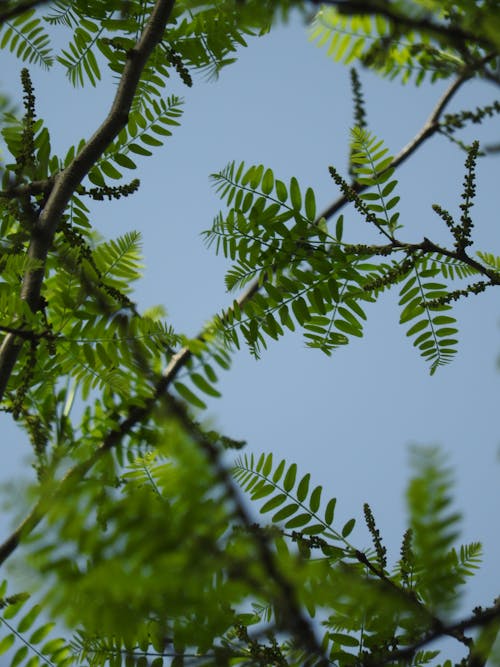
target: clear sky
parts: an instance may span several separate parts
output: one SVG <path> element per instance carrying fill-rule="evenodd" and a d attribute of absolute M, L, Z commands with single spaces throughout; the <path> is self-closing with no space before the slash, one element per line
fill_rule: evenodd
<path fill-rule="evenodd" d="M 491 604 L 498 591 L 499 434 L 496 419 L 500 378 L 496 365 L 500 350 L 498 292 L 493 291 L 457 304 L 461 340 L 456 360 L 432 376 L 398 323 L 397 292 L 389 293 L 369 309 L 365 337 L 329 356 L 305 347 L 300 334 L 286 336 L 255 361 L 245 349 L 235 356 L 232 370 L 220 377 L 221 398 L 210 402 L 205 418 L 230 436 L 248 441 L 247 452 L 273 451 L 277 459 L 284 457 L 325 487 L 324 495 L 338 497 L 338 521 L 355 516 L 361 522 L 363 502 L 370 502 L 393 562 L 398 558 L 400 540 L 405 527 L 404 491 L 408 478 L 408 444 L 439 444 L 448 452 L 457 477 L 457 505 L 464 513 L 464 541 L 483 540 L 486 560 L 472 587 L 468 606 Z M 165 305 L 175 329 L 194 336 L 208 318 L 231 301 L 222 283 L 226 262 L 204 246 L 200 233 L 209 227 L 220 205 L 207 177 L 232 160 L 266 164 L 284 181 L 295 175 L 303 187 L 313 186 L 320 209 L 339 196 L 327 168 L 331 163 L 345 172 L 352 111 L 348 69 L 330 61 L 324 51 L 309 43 L 304 27 L 296 21 L 254 41 L 214 84 L 198 78 L 190 91 L 173 75 L 167 92 L 185 96 L 185 113 L 181 125 L 154 156 L 139 163 L 140 191 L 135 197 L 95 207 L 95 227 L 107 238 L 138 228 L 143 234 L 146 271 L 135 296 L 140 309 L 159 303 Z M 427 143 L 399 170 L 403 239 L 418 241 L 424 236 L 453 245 L 444 224 L 430 209 L 437 202 L 457 213 L 463 175 L 464 154 L 440 136 Z M 63 155 L 71 143 L 89 135 L 103 117 L 113 92 L 108 79 L 95 91 L 72 91 L 59 68 L 47 74 L 31 67 L 41 117 L 45 117 L 55 148 Z M 444 84 L 415 86 L 383 81 L 361 70 L 368 110 L 369 129 L 385 141 L 392 153 L 398 152 L 418 131 L 444 89 Z M 498 218 L 498 157 L 479 162 L 477 206 L 473 209 L 477 247 L 500 255 L 500 229 Z M 28 450 L 16 431 L 1 418 L 4 480 L 20 473 Z M 453 100 L 452 111 L 493 100 L 499 91 L 485 84 L 470 84 Z M 16 78 L 21 65 L 3 55 L 0 84 L 20 99 Z M 361 240 L 368 231 L 345 210 L 346 239 Z M 464 136 L 498 140 L 499 124 L 496 119 Z M 369 544 L 362 527 L 351 536 L 361 549 Z"/>

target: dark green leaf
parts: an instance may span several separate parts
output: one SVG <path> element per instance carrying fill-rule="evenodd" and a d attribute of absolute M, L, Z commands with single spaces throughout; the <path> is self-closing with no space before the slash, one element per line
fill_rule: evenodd
<path fill-rule="evenodd" d="M 338 644 L 353 647 L 359 646 L 359 640 L 355 637 L 342 633 L 334 632 L 329 633 L 329 638 L 334 642 Z"/>
<path fill-rule="evenodd" d="M 284 493 L 280 493 L 272 498 L 263 505 L 260 510 L 260 513 L 264 514 L 273 510 L 278 507 L 287 499 L 287 495 Z"/>
<path fill-rule="evenodd" d="M 283 484 L 285 491 L 289 492 L 293 489 L 295 482 L 297 469 L 297 465 L 294 463 L 289 466 Z"/>
<path fill-rule="evenodd" d="M 336 502 L 336 498 L 331 498 L 333 499 L 330 499 L 325 509 L 325 515 L 324 513 L 325 522 L 329 525 L 333 524 Z"/>
<path fill-rule="evenodd" d="M 279 510 L 272 518 L 272 522 L 277 523 L 283 521 L 296 512 L 299 507 L 298 503 L 292 503 Z"/>
<path fill-rule="evenodd" d="M 305 210 L 306 216 L 309 221 L 314 222 L 316 217 L 316 204 L 314 191 L 310 188 L 307 188 L 305 195 Z"/>
<path fill-rule="evenodd" d="M 278 483 L 281 478 L 286 465 L 286 462 L 283 458 L 277 467 L 272 477 L 272 481 L 276 484 Z"/>
<path fill-rule="evenodd" d="M 311 512 L 316 513 L 320 506 L 322 490 L 322 486 L 316 486 L 311 495 L 309 502 L 309 508 Z"/>
<path fill-rule="evenodd" d="M 297 488 L 296 495 L 298 501 L 302 503 L 307 496 L 309 487 L 310 475 L 308 472 L 300 481 Z"/>
<path fill-rule="evenodd" d="M 303 513 L 298 515 L 286 522 L 285 528 L 289 529 L 293 529 L 298 528 L 303 526 L 309 522 L 311 518 L 311 514 L 307 513 Z"/>
<path fill-rule="evenodd" d="M 122 173 L 115 168 L 110 162 L 106 160 L 102 160 L 99 164 L 99 166 L 103 173 L 110 178 L 115 179 L 119 179 L 122 177 Z"/>
<path fill-rule="evenodd" d="M 352 531 L 355 525 L 355 519 L 349 519 L 343 527 L 341 533 L 344 538 L 348 537 L 349 535 Z"/>
<path fill-rule="evenodd" d="M 297 179 L 293 176 L 290 181 L 290 193 L 291 203 L 294 210 L 300 211 L 302 204 L 302 197 L 299 185 Z"/>
<path fill-rule="evenodd" d="M 264 477 L 268 477 L 270 475 L 272 468 L 273 458 L 273 454 L 269 453 L 265 459 L 262 471 L 262 473 Z"/>

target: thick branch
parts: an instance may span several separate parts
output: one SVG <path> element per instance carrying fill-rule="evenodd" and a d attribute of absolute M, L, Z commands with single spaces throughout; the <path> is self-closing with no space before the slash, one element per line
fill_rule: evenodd
<path fill-rule="evenodd" d="M 38 261 L 40 268 L 28 271 L 24 277 L 20 296 L 26 300 L 32 310 L 36 312 L 40 307 L 40 298 L 45 269 L 45 263 L 61 218 L 72 195 L 80 183 L 105 150 L 127 123 L 129 113 L 141 75 L 150 55 L 162 38 L 174 4 L 174 0 L 157 0 L 143 32 L 136 45 L 129 53 L 113 103 L 105 120 L 66 169 L 55 177 L 54 184 L 46 203 L 34 228 L 27 256 Z M 22 341 L 13 334 L 9 334 L 4 339 L 0 348 L 0 403 L 3 398 L 4 392 L 22 346 Z"/>
<path fill-rule="evenodd" d="M 50 0 L 25 0 L 24 2 L 20 2 L 16 5 L 4 10 L 0 14 L 0 26 L 7 21 L 17 17 L 27 11 L 47 3 Z"/>
<path fill-rule="evenodd" d="M 54 181 L 53 177 L 46 179 L 20 184 L 8 189 L 0 191 L 0 198 L 11 199 L 42 194 L 48 195 L 53 187 Z"/>

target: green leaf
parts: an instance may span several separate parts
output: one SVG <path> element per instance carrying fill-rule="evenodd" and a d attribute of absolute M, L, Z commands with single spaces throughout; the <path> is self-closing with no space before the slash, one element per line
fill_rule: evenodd
<path fill-rule="evenodd" d="M 260 510 L 260 513 L 264 514 L 273 510 L 279 506 L 287 499 L 287 495 L 284 493 L 280 493 L 272 498 L 263 505 Z"/>
<path fill-rule="evenodd" d="M 297 500 L 302 503 L 307 496 L 309 487 L 310 475 L 308 472 L 301 480 L 298 485 L 296 493 Z"/>
<path fill-rule="evenodd" d="M 110 162 L 106 160 L 102 160 L 99 164 L 99 166 L 103 173 L 110 178 L 115 179 L 119 179 L 122 177 L 122 173 L 115 168 Z"/>
<path fill-rule="evenodd" d="M 283 487 L 285 491 L 289 492 L 293 489 L 295 482 L 297 470 L 297 465 L 294 463 L 289 466 L 289 467 L 285 476 L 284 482 L 283 483 Z"/>
<path fill-rule="evenodd" d="M 355 647 L 359 646 L 359 640 L 355 637 L 348 635 L 344 633 L 333 632 L 328 634 L 329 638 L 334 642 L 341 645 L 346 646 Z"/>
<path fill-rule="evenodd" d="M 19 633 L 24 633 L 30 629 L 36 619 L 39 615 L 41 611 L 41 605 L 35 605 L 23 618 L 18 624 L 17 629 Z"/>
<path fill-rule="evenodd" d="M 270 474 L 272 469 L 273 459 L 273 454 L 269 453 L 265 459 L 264 464 L 262 470 L 262 475 L 267 478 Z"/>
<path fill-rule="evenodd" d="M 418 322 L 409 329 L 406 334 L 407 336 L 411 336 L 417 333 L 428 326 L 428 321 L 425 319 Z M 429 334 L 430 336 L 430 331 Z"/>
<path fill-rule="evenodd" d="M 296 318 L 298 322 L 302 325 L 307 322 L 311 318 L 310 313 L 307 305 L 303 297 L 299 297 L 292 302 L 292 309 Z"/>
<path fill-rule="evenodd" d="M 99 187 L 105 187 L 105 182 L 103 176 L 99 167 L 96 165 L 89 170 L 88 176 L 89 180 L 95 185 Z"/>
<path fill-rule="evenodd" d="M 55 626 L 55 623 L 51 622 L 48 622 L 34 631 L 29 640 L 30 643 L 35 645 L 43 640 L 52 630 Z"/>
<path fill-rule="evenodd" d="M 316 486 L 311 495 L 309 502 L 309 508 L 311 512 L 316 513 L 320 506 L 322 490 L 322 486 Z"/>
<path fill-rule="evenodd" d="M 355 519 L 350 519 L 350 520 L 346 522 L 342 529 L 341 533 L 344 538 L 348 537 L 352 531 L 355 525 Z"/>
<path fill-rule="evenodd" d="M 256 486 L 252 491 L 252 500 L 259 500 L 265 497 L 274 491 L 275 489 L 274 485 L 262 482 Z"/>
<path fill-rule="evenodd" d="M 11 662 L 10 667 L 16 667 L 22 663 L 25 659 L 28 653 L 28 647 L 26 646 L 21 646 L 16 652 L 13 657 Z"/>
<path fill-rule="evenodd" d="M 275 484 L 277 484 L 281 478 L 285 468 L 286 464 L 286 460 L 284 459 L 283 458 L 277 467 L 273 475 L 272 480 Z"/>
<path fill-rule="evenodd" d="M 130 157 L 121 153 L 117 153 L 113 155 L 114 161 L 121 166 L 125 168 L 131 169 L 135 169 L 136 165 Z"/>
<path fill-rule="evenodd" d="M 304 513 L 298 515 L 292 519 L 291 519 L 285 523 L 285 528 L 289 529 L 293 529 L 298 528 L 303 526 L 309 522 L 311 518 L 311 513 Z"/>
<path fill-rule="evenodd" d="M 129 150 L 134 153 L 143 156 L 151 156 L 152 152 L 147 149 L 136 143 L 132 143 L 128 145 Z"/>
<path fill-rule="evenodd" d="M 325 509 L 325 515 L 324 513 L 325 522 L 329 525 L 333 524 L 336 502 L 336 498 L 333 498 L 329 500 Z"/>
<path fill-rule="evenodd" d="M 287 201 L 288 197 L 288 192 L 286 186 L 282 181 L 277 179 L 275 183 L 276 194 L 279 201 L 283 203 Z"/>
<path fill-rule="evenodd" d="M 273 515 L 272 520 L 273 523 L 278 523 L 286 519 L 295 513 L 300 506 L 296 503 L 291 503 L 283 508 Z"/>
<path fill-rule="evenodd" d="M 220 392 L 213 387 L 204 377 L 197 373 L 191 373 L 190 378 L 195 385 L 202 391 L 207 394 L 213 397 L 219 397 L 221 396 Z"/>
<path fill-rule="evenodd" d="M 183 398 L 189 403 L 194 406 L 201 409 L 206 409 L 206 404 L 198 397 L 187 387 L 183 383 L 179 382 L 175 382 L 174 386 L 179 395 Z"/>
<path fill-rule="evenodd" d="M 264 194 L 268 195 L 272 192 L 274 185 L 274 175 L 272 169 L 266 169 L 266 170 L 262 179 L 261 188 Z"/>
<path fill-rule="evenodd" d="M 62 650 L 62 649 L 66 647 L 66 643 L 64 639 L 60 638 L 54 638 L 45 643 L 40 651 L 45 655 L 50 655 Z"/>
<path fill-rule="evenodd" d="M 27 601 L 28 597 L 27 595 L 25 598 L 21 599 L 17 602 L 8 606 L 3 613 L 3 618 L 8 619 L 14 618 Z"/>
<path fill-rule="evenodd" d="M 314 191 L 310 188 L 307 188 L 305 195 L 305 210 L 306 216 L 309 221 L 314 222 L 316 217 L 316 204 Z"/>
<path fill-rule="evenodd" d="M 299 185 L 297 179 L 293 176 L 290 181 L 290 195 L 292 207 L 295 211 L 300 211 L 302 204 L 302 197 Z"/>
<path fill-rule="evenodd" d="M 1 655 L 8 651 L 14 643 L 15 641 L 15 637 L 13 634 L 9 634 L 4 637 L 0 640 L 0 655 Z"/>
<path fill-rule="evenodd" d="M 343 215 L 340 215 L 336 223 L 335 237 L 337 241 L 341 242 L 343 235 L 343 219 L 344 221 Z"/>

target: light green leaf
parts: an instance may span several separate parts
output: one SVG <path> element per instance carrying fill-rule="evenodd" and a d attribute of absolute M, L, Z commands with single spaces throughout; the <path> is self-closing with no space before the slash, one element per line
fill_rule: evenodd
<path fill-rule="evenodd" d="M 197 373 L 191 373 L 190 378 L 195 385 L 202 391 L 207 394 L 213 397 L 219 397 L 221 396 L 220 392 L 213 387 L 204 377 Z"/>
<path fill-rule="evenodd" d="M 23 618 L 18 624 L 17 629 L 19 633 L 23 633 L 30 629 L 36 619 L 39 615 L 41 611 L 41 605 L 35 605 Z"/>
<path fill-rule="evenodd" d="M 15 642 L 15 637 L 13 634 L 9 634 L 4 637 L 0 640 L 0 655 L 1 655 L 7 652 Z"/>
<path fill-rule="evenodd" d="M 30 643 L 35 645 L 43 640 L 52 630 L 56 624 L 52 622 L 48 622 L 34 631 L 29 640 Z"/>

